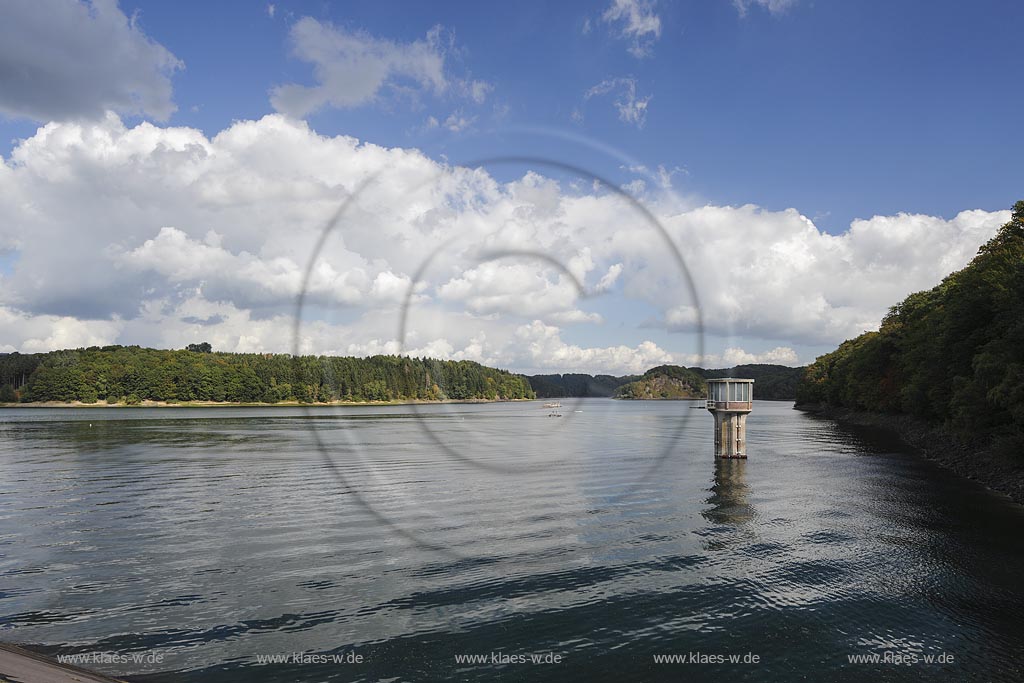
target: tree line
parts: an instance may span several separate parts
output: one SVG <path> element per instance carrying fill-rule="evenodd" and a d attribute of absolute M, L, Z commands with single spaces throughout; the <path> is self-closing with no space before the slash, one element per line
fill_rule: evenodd
<path fill-rule="evenodd" d="M 601 397 L 611 397 L 621 385 L 640 378 L 634 375 L 618 377 L 609 375 L 593 375 L 578 373 L 567 373 L 565 374 L 549 374 L 528 376 L 530 383 L 539 398 Z"/>
<path fill-rule="evenodd" d="M 678 380 L 689 384 L 689 391 L 705 392 L 705 384 L 696 381 L 686 373 L 692 373 L 702 378 L 735 377 L 755 380 L 755 399 L 790 400 L 795 399 L 797 387 L 806 369 L 772 364 L 746 364 L 722 369 L 686 368 L 682 366 L 665 365 L 650 369 L 643 375 L 629 375 L 617 377 L 608 375 L 568 374 L 536 375 L 527 377 L 539 398 L 602 397 L 614 396 L 623 386 L 636 382 L 651 381 L 652 376 L 662 376 L 673 381 Z M 653 387 L 636 386 L 627 390 L 631 397 L 639 398 L 656 393 Z"/>
<path fill-rule="evenodd" d="M 34 354 L 11 353 L 0 356 L 0 402 L 80 401 L 135 404 L 145 400 L 178 402 L 199 401 L 262 403 L 293 401 L 308 403 L 339 401 L 442 400 L 509 400 L 535 397 L 528 381 L 522 376 L 469 361 L 446 361 L 396 356 L 351 357 L 295 356 L 284 354 L 244 354 L 212 352 L 206 343 L 183 350 L 162 350 L 130 346 L 108 346 Z"/>
<path fill-rule="evenodd" d="M 1011 220 L 985 244 L 967 267 L 952 274 L 931 290 L 914 293 L 888 311 L 877 332 L 869 332 L 847 341 L 809 366 L 797 392 L 798 407 L 815 405 L 867 411 L 910 414 L 966 434 L 979 435 L 994 441 L 996 445 L 1018 455 L 1024 450 L 1024 200 L 1013 205 Z"/>
<path fill-rule="evenodd" d="M 0 354 L 0 402 L 66 401 L 132 403 L 148 400 L 162 401 L 301 402 L 410 400 L 611 397 L 624 385 L 662 375 L 672 380 L 685 379 L 687 390 L 703 396 L 704 384 L 690 374 L 704 378 L 731 376 L 756 379 L 755 397 L 762 399 L 793 399 L 804 369 L 775 365 L 742 365 L 727 369 L 687 368 L 667 365 L 653 368 L 643 375 L 610 376 L 575 373 L 523 376 L 489 368 L 469 361 L 447 361 L 389 356 L 366 358 L 313 356 L 295 357 L 285 354 L 247 354 L 213 353 L 210 344 L 203 342 L 178 351 L 147 349 L 136 346 L 112 346 L 34 354 Z M 638 386 L 628 393 L 636 398 L 663 393 Z"/>

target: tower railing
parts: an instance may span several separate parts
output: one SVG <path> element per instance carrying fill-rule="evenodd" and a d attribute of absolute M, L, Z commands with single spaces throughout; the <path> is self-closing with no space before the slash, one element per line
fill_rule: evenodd
<path fill-rule="evenodd" d="M 710 398 L 705 400 L 707 409 L 722 410 L 752 411 L 752 401 L 716 401 Z"/>

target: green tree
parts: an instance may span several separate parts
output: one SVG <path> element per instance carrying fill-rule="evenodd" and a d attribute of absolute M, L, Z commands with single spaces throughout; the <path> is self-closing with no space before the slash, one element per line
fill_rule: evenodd
<path fill-rule="evenodd" d="M 929 291 L 914 293 L 888 311 L 878 333 L 872 332 L 843 343 L 837 350 L 818 358 L 808 369 L 798 390 L 798 403 L 815 403 L 866 410 L 910 413 L 960 431 L 986 437 L 1010 452 L 1024 452 L 1024 202 L 1015 203 L 1009 221 L 980 250 L 968 266 L 950 275 Z"/>
<path fill-rule="evenodd" d="M 24 401 L 65 401 L 111 397 L 130 397 L 134 400 L 270 402 L 299 399 L 303 403 L 343 399 L 355 401 L 428 398 L 507 399 L 534 397 L 533 391 L 524 377 L 468 361 L 444 361 L 393 356 L 376 356 L 372 358 L 292 356 L 277 354 L 240 354 L 162 350 L 115 346 L 35 354 L 15 359 L 0 356 L 0 374 L 11 379 L 3 384 L 24 381 Z"/>

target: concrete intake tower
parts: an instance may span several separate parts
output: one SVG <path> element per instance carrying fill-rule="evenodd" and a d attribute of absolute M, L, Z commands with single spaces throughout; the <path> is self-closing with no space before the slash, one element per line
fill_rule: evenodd
<path fill-rule="evenodd" d="M 746 458 L 746 417 L 752 410 L 752 395 L 754 379 L 718 378 L 707 380 L 708 392 L 706 406 L 715 418 L 715 456 L 721 458 Z"/>

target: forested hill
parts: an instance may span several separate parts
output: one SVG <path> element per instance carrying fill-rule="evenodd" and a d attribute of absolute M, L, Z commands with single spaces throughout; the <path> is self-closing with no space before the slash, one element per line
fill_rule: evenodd
<path fill-rule="evenodd" d="M 380 355 L 368 358 L 219 353 L 208 352 L 210 345 L 196 345 L 193 350 L 159 350 L 136 347 L 110 346 L 36 354 L 8 354 L 0 356 L 0 402 L 80 401 L 86 403 L 136 403 L 146 400 L 158 401 L 299 402 L 417 400 L 500 400 L 534 398 L 534 393 L 524 377 L 469 361 L 445 361 Z"/>
<path fill-rule="evenodd" d="M 1024 450 L 1024 201 L 1014 204 L 1011 220 L 985 245 L 967 267 L 949 276 L 931 290 L 914 293 L 888 311 L 878 332 L 869 332 L 843 343 L 837 350 L 819 358 L 808 368 L 798 390 L 798 407 L 818 406 L 913 415 L 962 433 L 994 440 L 998 446 L 1018 455 Z"/>
<path fill-rule="evenodd" d="M 706 385 L 705 378 L 693 370 L 679 366 L 664 365 L 650 369 L 639 379 L 620 386 L 615 393 L 615 398 L 626 399 L 674 399 L 701 398 L 706 396 Z"/>
<path fill-rule="evenodd" d="M 683 370 L 694 373 L 702 378 L 724 377 L 728 376 L 755 379 L 755 399 L 790 400 L 795 398 L 797 386 L 806 369 L 770 364 L 749 364 L 723 369 L 686 368 L 668 365 L 653 368 L 641 376 L 634 375 L 617 377 L 606 375 L 569 374 L 561 375 L 536 375 L 528 378 L 538 397 L 547 398 L 602 396 L 614 396 L 619 388 L 630 383 L 650 380 L 653 375 L 663 374 L 670 379 L 673 372 Z M 661 398 L 661 393 L 674 393 L 665 385 L 656 391 L 652 386 L 649 391 L 636 387 L 635 399 L 645 395 Z M 667 384 L 658 379 L 655 383 Z"/>

